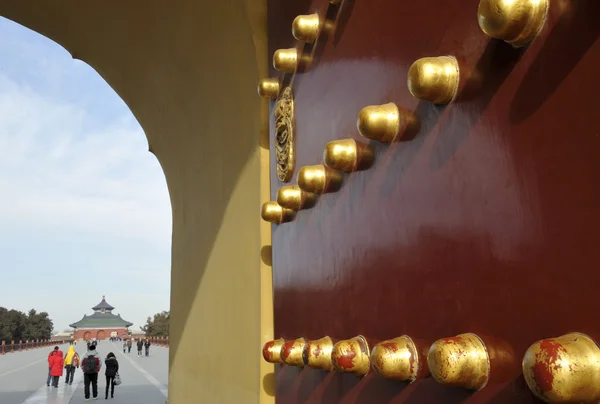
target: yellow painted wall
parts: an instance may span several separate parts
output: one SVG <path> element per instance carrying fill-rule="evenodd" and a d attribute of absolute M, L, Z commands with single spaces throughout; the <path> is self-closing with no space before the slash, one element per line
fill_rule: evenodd
<path fill-rule="evenodd" d="M 171 342 L 169 404 L 205 403 L 216 404 L 273 403 L 272 367 L 260 360 L 260 345 L 272 337 L 271 274 L 267 259 L 260 260 L 270 242 L 270 226 L 259 219 L 260 202 L 268 199 L 268 151 L 259 146 L 267 144 L 268 105 L 256 95 L 257 79 L 267 73 L 266 0 L 179 0 L 175 2 L 144 0 L 85 2 L 78 0 L 3 0 L 0 4 L 0 14 L 42 33 L 65 47 L 73 56 L 86 62 L 98 71 L 130 107 L 146 133 L 150 147 L 163 167 L 169 189 L 173 211 Z"/>

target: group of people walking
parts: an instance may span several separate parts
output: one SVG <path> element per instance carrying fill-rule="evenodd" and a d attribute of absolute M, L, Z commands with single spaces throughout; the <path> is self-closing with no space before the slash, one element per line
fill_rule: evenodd
<path fill-rule="evenodd" d="M 137 356 L 140 357 L 142 356 L 142 349 L 146 348 L 145 349 L 145 356 L 149 356 L 149 352 L 151 344 L 149 339 L 146 339 L 142 340 L 141 338 L 137 340 Z M 133 343 L 131 339 L 127 339 L 123 344 L 123 353 L 130 353 Z"/>
<path fill-rule="evenodd" d="M 63 373 L 63 369 L 67 370 L 65 384 L 72 385 L 76 368 L 81 367 L 84 375 L 84 397 L 87 402 L 90 398 L 90 385 L 92 392 L 92 398 L 97 401 L 98 391 L 98 375 L 102 367 L 102 362 L 94 344 L 88 344 L 88 350 L 81 361 L 79 354 L 75 350 L 74 346 L 69 346 L 67 353 L 63 355 L 63 353 L 57 345 L 48 357 L 48 373 L 47 386 L 51 385 L 55 388 L 58 388 L 59 380 Z M 106 382 L 105 399 L 108 399 L 109 389 L 111 398 L 114 398 L 114 386 L 120 384 L 119 365 L 114 353 L 110 352 L 104 361 L 106 367 L 105 372 Z"/>

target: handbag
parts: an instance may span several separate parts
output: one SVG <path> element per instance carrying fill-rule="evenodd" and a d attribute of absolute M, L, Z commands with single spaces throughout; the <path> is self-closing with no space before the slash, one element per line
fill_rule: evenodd
<path fill-rule="evenodd" d="M 121 378 L 119 374 L 120 373 L 116 373 L 114 380 L 114 384 L 115 386 L 119 386 L 122 382 Z"/>

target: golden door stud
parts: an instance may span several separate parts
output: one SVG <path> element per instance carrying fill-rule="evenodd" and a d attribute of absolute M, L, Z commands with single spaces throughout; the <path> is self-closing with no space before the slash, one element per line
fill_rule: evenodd
<path fill-rule="evenodd" d="M 370 359 L 368 342 L 366 340 L 363 336 L 357 336 L 357 337 L 347 340 L 340 341 L 334 345 L 331 356 L 334 366 L 339 372 L 352 373 L 359 377 L 363 377 L 367 374 L 370 368 Z"/>
<path fill-rule="evenodd" d="M 337 171 L 323 165 L 314 165 L 310 166 L 306 166 L 301 168 L 298 174 L 297 179 L 298 186 L 304 191 L 319 194 L 334 192 L 340 189 L 342 182 L 342 175 Z"/>
<path fill-rule="evenodd" d="M 296 211 L 300 210 L 306 207 L 310 207 L 314 202 L 315 198 L 315 194 L 309 192 L 303 191 L 297 184 L 292 186 L 283 186 L 278 190 L 277 199 L 278 204 L 284 208 Z"/>
<path fill-rule="evenodd" d="M 394 339 L 384 341 L 376 345 L 373 349 L 371 355 L 371 361 L 373 370 L 382 377 L 398 381 L 411 383 L 418 379 L 418 375 L 423 373 L 422 368 L 428 366 L 422 362 L 426 361 L 421 357 L 415 344 L 411 338 L 405 335 Z"/>
<path fill-rule="evenodd" d="M 430 348 L 428 355 L 428 365 L 432 376 L 440 383 L 446 385 L 465 388 L 471 390 L 478 390 L 484 387 L 487 383 L 489 379 L 490 369 L 490 362 L 487 350 L 481 339 L 476 334 L 468 333 L 449 338 L 444 338 L 436 341 Z"/>
<path fill-rule="evenodd" d="M 304 367 L 303 353 L 306 343 L 303 337 L 293 340 L 285 342 L 281 350 L 281 358 L 284 364 L 291 366 Z"/>
<path fill-rule="evenodd" d="M 334 140 L 326 144 L 324 151 L 323 158 L 325 165 L 331 168 L 349 173 L 369 168 L 372 164 L 374 160 L 374 152 L 371 146 L 364 144 L 353 139 Z"/>
<path fill-rule="evenodd" d="M 549 0 L 481 0 L 478 9 L 478 20 L 480 27 L 484 33 L 491 37 L 504 41 L 516 47 L 524 46 L 531 42 L 537 35 L 541 29 L 547 16 Z"/>
<path fill-rule="evenodd" d="M 436 104 L 447 104 L 453 99 L 457 91 L 459 82 L 459 68 L 457 60 L 453 57 L 449 56 L 442 56 L 440 57 L 428 57 L 419 59 L 413 63 L 408 72 L 408 88 L 412 95 L 417 98 L 423 100 L 430 101 Z"/>
<path fill-rule="evenodd" d="M 275 52 L 273 58 L 273 67 L 277 70 L 281 72 L 291 74 L 295 72 L 298 64 L 298 54 L 297 49 L 293 48 L 288 49 L 280 49 Z"/>
<path fill-rule="evenodd" d="M 332 361 L 331 355 L 333 348 L 333 340 L 327 336 L 320 339 L 307 342 L 304 349 L 303 356 L 304 364 L 308 367 L 325 371 L 332 371 L 334 368 Z"/>
<path fill-rule="evenodd" d="M 259 81 L 258 88 L 258 94 L 262 97 L 272 99 L 276 99 L 280 91 L 280 84 L 279 79 L 275 78 L 264 78 Z"/>
<path fill-rule="evenodd" d="M 294 37 L 298 40 L 313 44 L 315 42 L 319 34 L 321 24 L 319 16 L 317 13 L 309 15 L 301 15 L 295 18 L 293 22 L 292 29 L 292 33 Z"/>
<path fill-rule="evenodd" d="M 379 375 L 388 379 L 396 380 L 402 382 L 411 383 L 415 381 L 422 370 L 423 365 L 427 366 L 422 359 L 413 340 L 407 334 L 400 337 L 381 342 L 374 347 L 371 353 L 371 363 L 374 371 Z"/>
<path fill-rule="evenodd" d="M 358 115 L 357 124 L 357 128 L 360 134 L 366 138 L 386 143 L 392 142 L 398 136 L 400 129 L 400 114 L 397 105 L 393 103 L 369 106 L 363 108 Z"/>
<path fill-rule="evenodd" d="M 289 209 L 286 209 L 280 206 L 277 202 L 273 201 L 269 201 L 262 205 L 261 214 L 262 219 L 268 222 L 276 224 L 281 224 L 289 222 L 293 220 L 295 212 Z"/>
<path fill-rule="evenodd" d="M 600 350 L 597 344 L 589 337 L 580 333 L 571 333 L 559 337 L 541 340 L 534 343 L 526 352 L 522 364 L 524 378 L 531 391 L 539 398 L 548 403 L 600 403 Z"/>
<path fill-rule="evenodd" d="M 281 351 L 283 346 L 285 342 L 283 339 L 278 339 L 271 341 L 267 342 L 263 347 L 262 354 L 263 352 L 263 357 L 266 361 L 270 363 L 279 364 L 283 363 L 281 359 Z"/>

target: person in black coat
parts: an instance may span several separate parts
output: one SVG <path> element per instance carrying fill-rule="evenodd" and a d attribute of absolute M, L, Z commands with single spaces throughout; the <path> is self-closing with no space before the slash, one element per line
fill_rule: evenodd
<path fill-rule="evenodd" d="M 147 338 L 144 344 L 145 350 L 145 356 L 149 356 L 150 342 L 149 338 L 148 340 Z"/>
<path fill-rule="evenodd" d="M 110 385 L 111 398 L 114 398 L 114 385 L 115 377 L 117 374 L 119 369 L 119 365 L 114 353 L 110 352 L 107 356 L 105 362 L 106 368 L 105 372 L 106 382 L 106 388 L 105 399 L 108 399 L 109 387 Z"/>
<path fill-rule="evenodd" d="M 141 357 L 142 355 L 142 351 L 144 344 L 141 338 L 139 339 L 138 339 L 137 343 L 138 357 Z"/>

